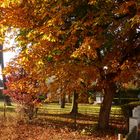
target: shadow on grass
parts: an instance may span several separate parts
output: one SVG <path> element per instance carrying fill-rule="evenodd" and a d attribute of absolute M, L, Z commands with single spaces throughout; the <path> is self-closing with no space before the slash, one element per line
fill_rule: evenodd
<path fill-rule="evenodd" d="M 7 107 L 5 109 L 6 112 L 15 112 L 15 108 Z M 0 112 L 4 112 L 4 108 L 0 107 Z"/>
<path fill-rule="evenodd" d="M 103 130 L 103 131 L 98 129 L 97 124 L 97 120 L 96 122 L 92 120 L 93 121 L 89 121 L 92 123 L 88 123 L 85 121 L 85 117 L 89 117 L 91 120 L 91 117 L 80 114 L 78 114 L 79 118 L 76 119 L 76 123 L 73 117 L 68 114 L 55 115 L 53 114 L 47 114 L 46 116 L 42 116 L 42 115 L 37 117 L 37 118 L 34 119 L 29 121 L 28 123 L 31 125 L 35 125 L 46 128 L 49 127 L 56 129 L 64 129 L 68 128 L 69 130 L 76 131 L 74 130 L 81 132 L 83 130 L 91 131 L 92 133 L 96 132 L 105 133 L 107 131 L 111 132 L 112 133 L 116 133 L 121 132 L 119 133 L 126 131 L 124 128 L 120 127 L 116 127 L 116 125 L 110 125 L 110 126 L 107 130 Z M 65 120 L 60 117 L 65 117 L 66 120 Z M 59 118 L 57 119 L 56 116 L 61 118 Z M 82 121 L 82 123 L 79 122 Z M 52 118 L 54 117 L 55 119 Z"/>
<path fill-rule="evenodd" d="M 41 112 L 37 114 L 40 116 L 46 116 L 50 117 L 54 117 L 58 118 L 56 117 L 61 118 L 68 119 L 72 119 L 76 117 L 77 120 L 86 121 L 96 121 L 98 119 L 98 115 L 87 115 L 79 113 L 76 115 L 76 116 L 69 113 L 67 114 L 54 114 L 48 113 L 50 114 L 46 113 L 43 113 Z"/>
<path fill-rule="evenodd" d="M 65 118 L 66 116 L 65 120 L 61 118 L 56 119 L 58 118 L 53 119 L 53 117 L 56 117 L 56 115 L 52 115 L 50 114 L 44 117 L 42 116 L 37 116 L 39 117 L 32 120 L 28 122 L 31 124 L 36 125 L 43 127 L 52 127 L 58 129 L 68 128 L 74 130 L 81 130 L 88 127 L 92 127 L 93 125 L 93 120 L 92 123 L 89 124 L 85 123 L 79 123 L 79 121 L 77 118 L 75 123 L 75 120 L 72 115 L 71 117 L 69 116 L 67 115 L 69 114 L 65 114 Z M 82 121 L 84 121 L 83 119 Z M 62 115 L 61 116 L 62 118 Z"/>

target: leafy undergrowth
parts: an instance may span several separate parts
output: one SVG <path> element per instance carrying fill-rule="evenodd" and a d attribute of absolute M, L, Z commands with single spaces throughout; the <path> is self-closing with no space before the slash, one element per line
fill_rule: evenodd
<path fill-rule="evenodd" d="M 17 118 L 13 117 L 9 117 L 5 119 L 1 118 L 0 119 L 0 140 L 117 140 L 117 137 L 113 132 L 109 131 L 104 132 L 102 131 L 96 131 L 92 126 L 92 129 L 87 127 L 83 127 L 86 129 L 81 128 L 77 128 L 77 130 L 74 130 L 74 128 L 69 126 L 65 123 L 50 122 L 40 118 L 36 119 L 33 121 L 28 122 L 28 123 L 24 121 L 19 121 Z"/>

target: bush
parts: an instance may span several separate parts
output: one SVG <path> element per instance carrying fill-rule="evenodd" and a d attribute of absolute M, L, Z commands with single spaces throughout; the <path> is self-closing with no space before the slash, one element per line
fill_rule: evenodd
<path fill-rule="evenodd" d="M 91 95 L 88 99 L 89 104 L 93 104 L 94 103 L 94 99 Z"/>
<path fill-rule="evenodd" d="M 19 114 L 20 116 L 20 120 L 24 119 L 31 120 L 34 118 L 32 117 L 37 117 L 37 114 L 38 108 L 33 105 L 18 105 L 18 108 L 17 106 L 16 110 Z"/>
<path fill-rule="evenodd" d="M 138 102 L 131 102 L 127 104 L 125 104 L 121 106 L 123 114 L 126 118 L 132 117 L 132 111 L 134 108 L 135 107 L 139 105 L 140 105 L 140 101 L 136 101 Z"/>
<path fill-rule="evenodd" d="M 127 104 L 131 102 L 136 102 L 140 100 L 137 98 L 114 98 L 113 101 L 115 104 L 116 105 L 122 105 Z"/>

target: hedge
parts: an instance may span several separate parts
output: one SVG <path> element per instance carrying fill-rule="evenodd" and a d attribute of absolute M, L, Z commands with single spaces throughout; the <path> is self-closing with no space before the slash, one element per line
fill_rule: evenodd
<path fill-rule="evenodd" d="M 132 111 L 134 108 L 135 107 L 139 105 L 140 105 L 140 101 L 136 101 L 138 102 L 131 102 L 127 104 L 122 105 L 121 107 L 123 115 L 127 118 L 132 117 Z"/>

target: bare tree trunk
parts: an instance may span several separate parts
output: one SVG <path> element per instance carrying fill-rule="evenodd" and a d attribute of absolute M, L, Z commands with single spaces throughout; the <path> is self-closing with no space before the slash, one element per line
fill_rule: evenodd
<path fill-rule="evenodd" d="M 110 114 L 112 103 L 113 97 L 114 99 L 115 91 L 116 91 L 115 84 L 110 82 L 105 81 L 107 82 L 106 85 L 105 90 L 104 88 L 105 93 L 102 105 L 101 106 L 99 116 L 98 125 L 100 129 L 104 129 L 109 127 L 109 120 Z"/>
<path fill-rule="evenodd" d="M 68 94 L 67 102 L 70 103 L 71 102 L 70 98 L 70 94 Z"/>
<path fill-rule="evenodd" d="M 5 96 L 4 94 L 4 99 L 5 105 L 11 106 L 11 101 L 9 96 Z M 0 62 L 2 70 L 3 70 L 4 66 L 3 52 L 0 52 Z M 6 80 L 5 76 L 3 74 L 3 82 L 4 90 L 6 88 L 5 84 Z M 1 44 L 0 46 L 0 50 L 3 50 L 3 46 Z M 3 91 L 2 90 L 2 92 L 3 92 Z"/>
<path fill-rule="evenodd" d="M 60 101 L 60 106 L 61 108 L 65 108 L 65 94 L 63 94 L 62 96 L 61 94 Z"/>
<path fill-rule="evenodd" d="M 5 100 L 4 98 L 4 101 L 7 107 L 8 106 L 12 106 L 10 97 L 8 96 L 4 96 Z"/>
<path fill-rule="evenodd" d="M 70 114 L 74 114 L 74 115 L 78 113 L 78 93 L 75 92 L 77 91 L 74 91 L 72 101 L 72 108 Z"/>

